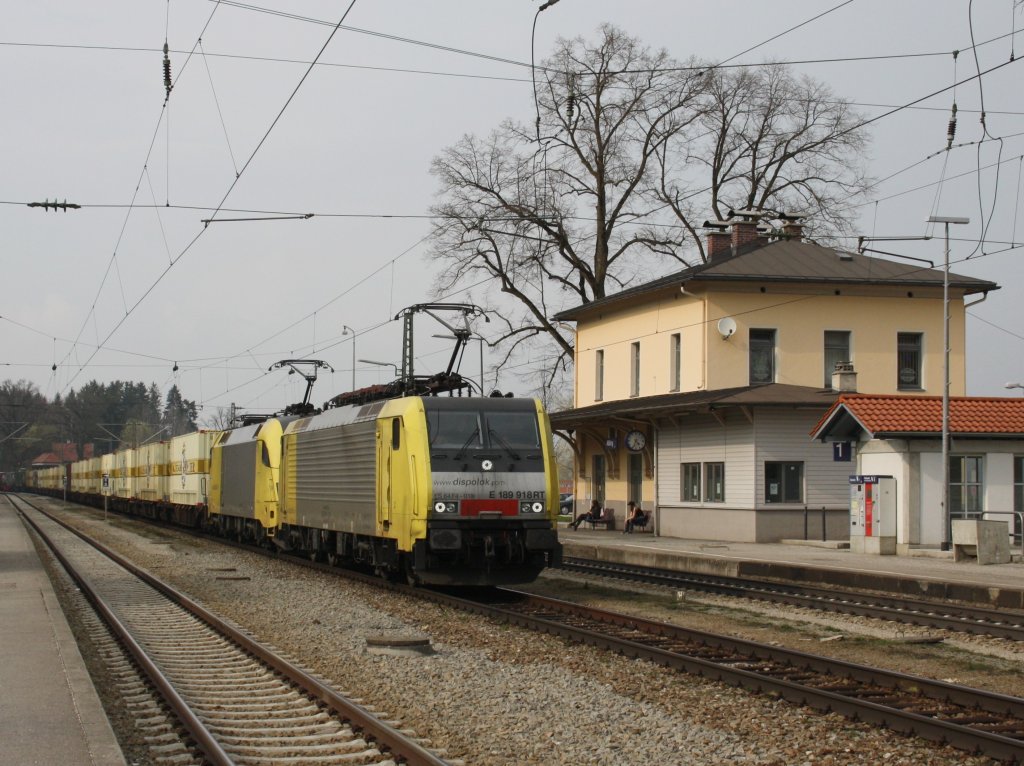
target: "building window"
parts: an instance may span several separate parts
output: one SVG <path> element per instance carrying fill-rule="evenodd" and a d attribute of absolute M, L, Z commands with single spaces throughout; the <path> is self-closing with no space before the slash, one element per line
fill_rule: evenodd
<path fill-rule="evenodd" d="M 972 517 L 980 516 L 983 512 L 983 458 L 979 456 L 949 456 L 949 503 L 951 516 Z"/>
<path fill-rule="evenodd" d="M 803 484 L 804 462 L 765 462 L 765 503 L 803 503 Z"/>
<path fill-rule="evenodd" d="M 902 390 L 920 390 L 922 386 L 921 372 L 922 354 L 922 333 L 897 333 L 897 354 L 898 374 L 897 389 Z"/>
<path fill-rule="evenodd" d="M 697 462 L 681 464 L 681 500 L 689 502 L 700 502 L 701 498 L 701 464 Z"/>
<path fill-rule="evenodd" d="M 837 363 L 851 362 L 850 345 L 850 331 L 825 331 L 824 336 L 824 388 L 828 389 L 832 387 L 832 376 Z"/>
<path fill-rule="evenodd" d="M 595 401 L 602 401 L 604 390 L 604 350 L 597 350 L 595 353 Z"/>
<path fill-rule="evenodd" d="M 640 390 L 640 342 L 635 342 L 631 344 L 631 379 L 630 396 L 634 397 L 639 396 Z"/>
<path fill-rule="evenodd" d="M 750 329 L 749 334 L 749 350 L 750 360 L 749 381 L 751 385 L 771 383 L 775 381 L 775 330 L 769 329 Z"/>
<path fill-rule="evenodd" d="M 681 336 L 678 332 L 670 336 L 670 391 L 676 392 L 681 390 Z"/>
<path fill-rule="evenodd" d="M 704 464 L 704 477 L 705 489 L 704 500 L 711 502 L 724 502 L 725 498 L 724 483 L 724 462 L 709 462 Z"/>

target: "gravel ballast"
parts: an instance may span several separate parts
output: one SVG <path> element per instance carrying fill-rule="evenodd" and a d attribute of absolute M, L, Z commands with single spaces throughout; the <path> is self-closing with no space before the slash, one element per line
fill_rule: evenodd
<path fill-rule="evenodd" d="M 469 764 L 573 764 L 877 764 L 982 765 L 991 761 L 942 746 L 711 682 L 546 635 L 531 632 L 297 566 L 286 559 L 272 559 L 120 519 L 88 515 L 81 523 L 85 530 L 326 679 L 444 750 L 445 757 Z M 433 654 L 408 656 L 381 655 L 366 651 L 366 637 L 430 638 Z M 586 601 L 589 585 L 547 577 L 538 582 L 536 590 L 575 591 Z M 627 611 L 634 594 L 592 589 L 593 600 Z M 644 598 L 639 612 L 689 625 L 686 610 L 660 609 Z M 824 651 L 803 634 L 779 636 L 780 642 L 811 652 Z M 826 636 L 841 620 L 809 628 Z M 757 640 L 772 640 L 762 621 Z M 1000 658 L 1020 677 L 1020 663 Z M 771 620 L 788 620 L 781 612 Z"/>

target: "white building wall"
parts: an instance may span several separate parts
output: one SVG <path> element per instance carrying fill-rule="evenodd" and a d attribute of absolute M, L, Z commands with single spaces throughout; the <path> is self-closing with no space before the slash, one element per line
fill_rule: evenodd
<path fill-rule="evenodd" d="M 804 501 L 799 507 L 807 506 L 812 509 L 844 507 L 849 503 L 848 479 L 856 463 L 833 461 L 833 445 L 809 439 L 809 433 L 822 416 L 823 410 L 766 409 L 756 410 L 756 460 L 753 487 L 756 494 L 755 505 L 770 509 L 790 507 L 783 504 L 765 504 L 764 487 L 764 462 L 784 461 L 804 463 Z"/>
<path fill-rule="evenodd" d="M 676 425 L 663 425 L 658 432 L 657 483 L 657 502 L 659 517 L 659 532 L 664 536 L 720 540 L 752 541 L 756 540 L 756 523 L 753 517 L 753 426 L 741 413 L 732 410 L 724 419 L 724 423 L 707 414 L 682 417 Z M 722 461 L 725 465 L 725 502 L 682 502 L 681 497 L 681 464 L 690 462 L 701 463 L 703 480 L 703 463 Z"/>
<path fill-rule="evenodd" d="M 899 440 L 889 441 L 878 440 L 859 445 L 857 456 L 857 474 L 864 475 L 891 476 L 896 479 L 896 503 L 897 521 L 896 525 L 897 545 L 905 545 L 916 544 L 915 536 L 919 528 L 917 509 L 912 501 L 915 494 L 913 489 L 912 462 L 909 458 L 907 442 Z"/>
<path fill-rule="evenodd" d="M 912 441 L 892 440 L 874 440 L 859 444 L 857 450 L 857 472 L 864 475 L 890 475 L 897 478 L 897 544 L 903 554 L 912 546 L 937 547 L 947 538 L 945 515 L 942 508 L 942 477 L 941 445 L 937 439 Z M 950 447 L 950 455 L 983 455 L 983 507 L 991 520 L 1006 521 L 1012 531 L 1013 517 L 1007 513 L 1013 510 L 1013 458 L 1024 450 L 1024 442 L 974 441 L 961 440 Z"/>
<path fill-rule="evenodd" d="M 984 507 L 986 511 L 1007 512 L 1012 512 L 1014 508 L 1013 499 L 1013 462 L 1014 454 L 1010 452 L 991 452 L 986 455 L 985 468 L 985 496 Z M 1007 522 L 1011 531 L 1013 528 L 1013 516 L 1002 514 L 993 514 L 986 517 L 992 520 Z"/>
<path fill-rule="evenodd" d="M 938 449 L 920 454 L 920 503 L 919 514 L 921 522 L 920 544 L 928 546 L 939 546 L 946 538 L 946 525 L 942 507 L 942 483 L 943 475 L 941 453 Z"/>

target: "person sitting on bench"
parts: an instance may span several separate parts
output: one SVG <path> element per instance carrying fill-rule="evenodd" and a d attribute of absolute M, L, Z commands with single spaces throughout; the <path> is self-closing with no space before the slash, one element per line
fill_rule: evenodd
<path fill-rule="evenodd" d="M 579 525 L 585 522 L 598 520 L 602 517 L 603 510 L 599 501 L 596 499 L 592 501 L 590 509 L 585 513 L 577 517 L 571 524 L 574 530 L 578 530 Z"/>
<path fill-rule="evenodd" d="M 646 527 L 646 516 L 639 504 L 631 500 L 627 504 L 627 516 L 624 529 L 622 534 L 631 533 L 635 526 Z"/>

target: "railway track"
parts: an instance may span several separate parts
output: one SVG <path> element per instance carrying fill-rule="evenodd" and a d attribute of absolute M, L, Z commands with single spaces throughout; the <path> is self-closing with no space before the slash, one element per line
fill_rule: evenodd
<path fill-rule="evenodd" d="M 474 597 L 383 582 L 378 578 L 296 558 L 295 563 L 381 586 L 500 621 L 622 654 L 761 693 L 772 694 L 791 702 L 842 715 L 1007 762 L 1024 763 L 1024 700 L 949 683 L 892 672 L 767 645 L 751 642 L 510 590 L 494 589 Z"/>
<path fill-rule="evenodd" d="M 723 636 L 501 588 L 498 603 L 424 591 L 422 597 L 525 628 L 543 632 L 754 691 L 774 695 L 794 703 L 836 713 L 974 753 L 1016 763 L 1024 762 L 1024 699 L 984 691 Z"/>
<path fill-rule="evenodd" d="M 1011 610 L 1000 610 L 852 591 L 846 591 L 683 572 L 575 558 L 566 558 L 561 568 L 569 571 L 610 578 L 621 581 L 659 585 L 678 590 L 689 590 L 769 602 L 823 611 L 869 617 L 901 623 L 1024 642 L 1024 613 Z"/>
<path fill-rule="evenodd" d="M 139 570 L 109 550 L 23 501 L 8 496 L 8 500 L 48 545 L 180 722 L 187 750 L 198 760 L 213 764 L 263 764 L 279 762 L 330 764 L 392 764 L 396 762 L 440 766 L 446 762 L 422 746 L 413 736 L 329 687 L 155 578 Z"/>

